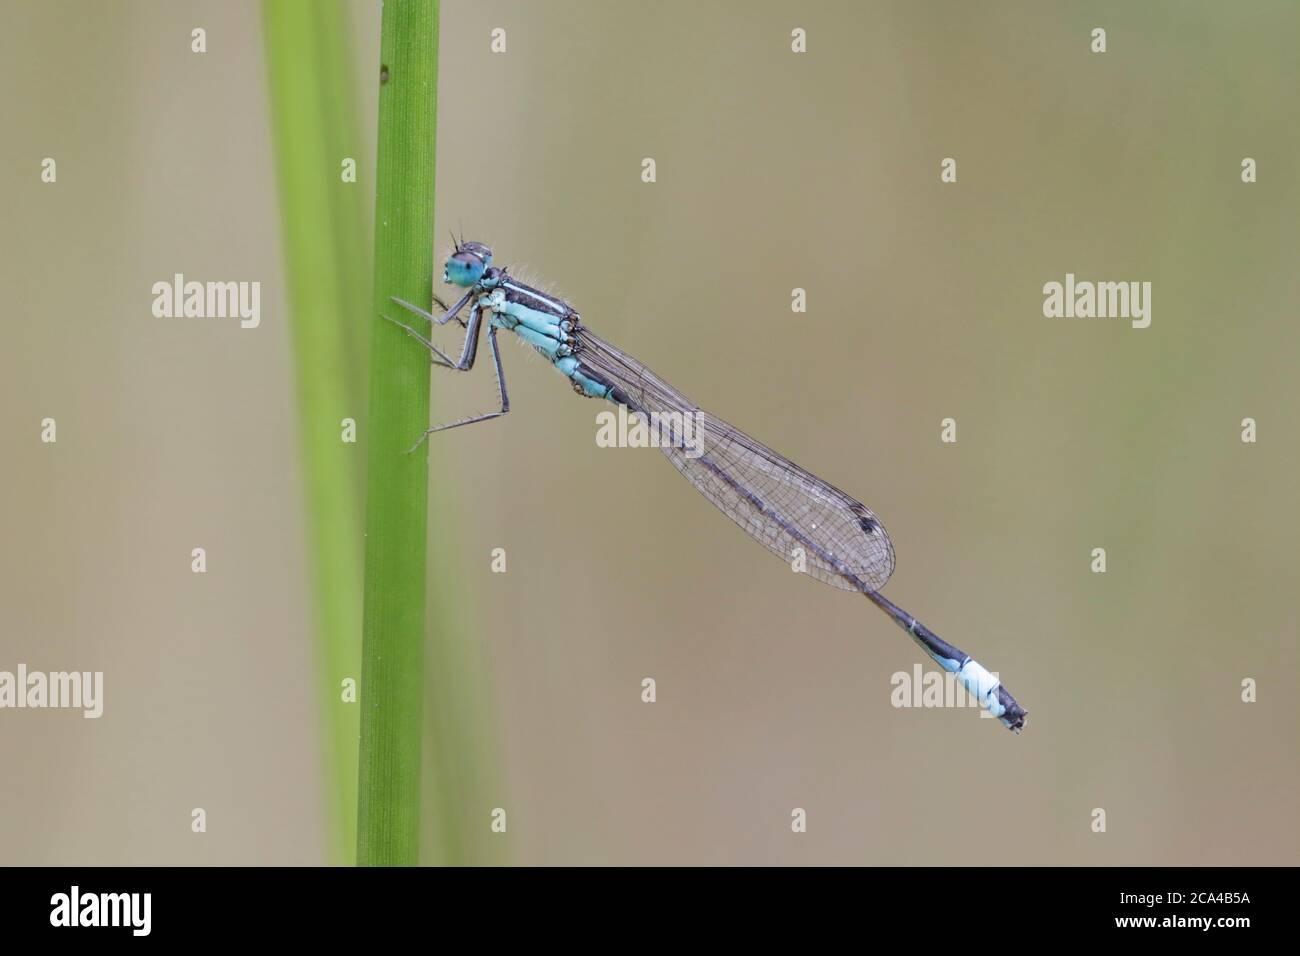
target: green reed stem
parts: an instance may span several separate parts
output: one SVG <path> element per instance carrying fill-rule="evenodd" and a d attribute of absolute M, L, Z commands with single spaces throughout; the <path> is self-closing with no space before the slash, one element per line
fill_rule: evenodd
<path fill-rule="evenodd" d="M 378 314 L 392 311 L 390 295 L 414 302 L 431 302 L 438 32 L 437 0 L 389 0 L 383 6 L 376 198 L 375 260 L 369 418 L 357 862 L 362 865 L 414 865 L 419 855 L 421 734 L 424 698 L 423 649 L 425 623 L 428 466 L 426 449 L 410 455 L 405 452 L 429 424 L 430 361 L 427 352 Z"/>

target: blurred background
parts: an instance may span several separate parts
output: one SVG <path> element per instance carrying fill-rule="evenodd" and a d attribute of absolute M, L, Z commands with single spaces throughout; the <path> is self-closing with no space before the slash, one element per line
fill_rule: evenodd
<path fill-rule="evenodd" d="M 1293 3 L 1039 3 L 443 2 L 436 225 L 494 245 L 498 262 L 570 299 L 588 323 L 713 411 L 864 501 L 891 531 L 899 564 L 886 594 L 1001 675 L 1031 715 L 1018 739 L 972 710 L 892 708 L 890 676 L 920 661 L 920 651 L 866 602 L 789 572 L 702 500 L 655 451 L 596 448 L 595 412 L 537 357 L 505 343 L 512 414 L 432 441 L 427 861 L 551 864 L 1294 864 L 1300 856 L 1295 529 L 1297 518 L 1297 59 L 1300 12 Z M 104 671 L 104 712 L 0 710 L 0 862 L 8 864 L 317 864 L 348 859 L 347 756 L 357 705 L 337 701 L 359 594 L 367 293 L 326 372 L 339 383 L 327 428 L 353 408 L 361 439 L 322 464 L 304 456 L 303 353 L 294 353 L 265 13 L 256 2 L 1 2 L 2 165 L 0 415 L 5 441 L 0 596 L 0 669 Z M 369 275 L 380 4 L 367 0 L 323 9 L 338 67 L 315 85 L 347 134 L 326 150 L 332 183 L 343 155 L 357 158 L 357 182 L 333 191 L 361 278 Z M 195 280 L 261 281 L 261 323 L 153 317 L 151 285 L 180 272 Z M 1042 286 L 1066 277 L 1152 283 L 1152 321 L 1044 319 Z M 435 421 L 488 410 L 496 396 L 488 363 L 469 376 L 433 376 Z M 324 510 L 344 554 L 334 586 L 315 564 Z M 323 468 L 339 497 L 308 503 Z M 488 832 L 494 807 L 508 810 L 508 833 Z M 1258 161 L 1258 183 L 1241 183 L 1242 158 Z M 39 441 L 43 418 L 57 419 L 57 444 Z M 491 549 L 506 549 L 508 573 L 491 573 Z M 939 182 L 944 157 L 957 159 L 957 183 Z M 1258 420 L 1258 443 L 1240 441 L 1244 417 Z M 207 573 L 191 573 L 192 548 L 207 549 Z M 1107 30 L 1107 53 L 1089 52 L 1094 27 Z M 791 314 L 793 288 L 807 289 L 807 313 Z M 794 807 L 808 811 L 807 833 L 790 832 Z M 807 30 L 807 53 L 791 53 L 792 29 Z M 57 183 L 41 182 L 43 158 L 57 159 Z M 940 443 L 940 421 L 952 417 L 958 442 Z M 1106 548 L 1108 572 L 1091 572 L 1093 548 Z M 207 811 L 207 833 L 190 832 L 194 807 Z M 644 677 L 657 681 L 657 703 L 641 703 Z M 1246 678 L 1258 681 L 1258 703 L 1240 702 Z"/>

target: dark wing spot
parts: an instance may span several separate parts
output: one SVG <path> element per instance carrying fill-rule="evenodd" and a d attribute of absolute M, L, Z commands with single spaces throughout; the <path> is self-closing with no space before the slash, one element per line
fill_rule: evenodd
<path fill-rule="evenodd" d="M 864 533 L 869 535 L 875 532 L 879 526 L 878 522 L 869 516 L 862 516 L 859 521 L 859 525 Z"/>

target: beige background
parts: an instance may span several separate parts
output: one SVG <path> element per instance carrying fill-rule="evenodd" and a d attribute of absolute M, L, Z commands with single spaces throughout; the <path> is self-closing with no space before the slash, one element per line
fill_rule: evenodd
<path fill-rule="evenodd" d="M 964 711 L 891 709 L 889 676 L 919 660 L 915 646 L 864 602 L 791 574 L 706 505 L 655 452 L 596 449 L 594 415 L 544 363 L 511 346 L 505 356 L 515 410 L 505 420 L 438 436 L 433 459 L 431 548 L 465 594 L 461 636 L 490 666 L 493 735 L 476 742 L 501 769 L 497 804 L 511 810 L 504 857 L 522 863 L 1296 864 L 1297 822 L 1296 428 L 1297 10 L 1292 3 L 588 3 L 444 3 L 436 216 L 571 299 L 589 323 L 709 408 L 857 496 L 881 515 L 899 552 L 889 596 L 1002 675 L 1032 716 L 1021 738 Z M 0 668 L 105 670 L 106 715 L 0 710 L 0 863 L 318 863 L 327 859 L 295 414 L 259 11 L 253 3 L 43 3 L 3 0 L 0 420 L 5 444 L 0 594 Z M 263 281 L 262 324 L 152 318 L 150 284 L 180 271 L 197 278 Z M 1041 286 L 1065 276 L 1153 282 L 1153 325 L 1044 319 Z M 354 3 L 357 98 L 373 131 L 379 5 Z M 455 419 L 491 404 L 489 370 L 436 383 L 435 416 Z M 42 417 L 58 418 L 58 445 L 37 441 Z M 509 574 L 488 573 L 492 547 L 508 549 Z M 1108 29 L 1109 53 L 1089 54 L 1091 27 Z M 209 53 L 189 53 L 192 26 L 208 28 Z M 58 185 L 39 183 L 42 157 L 58 158 Z M 489 30 L 507 28 L 508 54 L 489 54 Z M 641 677 L 658 679 L 659 703 L 639 703 Z M 958 158 L 958 184 L 938 182 L 942 157 Z M 209 833 L 189 833 L 192 806 L 208 809 Z M 1260 182 L 1239 182 L 1241 157 L 1258 159 Z M 1091 548 L 1108 549 L 1109 573 L 1089 573 Z M 209 573 L 188 571 L 195 544 L 208 548 Z M 808 54 L 789 52 L 791 27 L 808 30 Z M 808 314 L 790 314 L 792 287 L 808 289 Z M 794 806 L 809 810 L 807 834 L 788 832 Z M 1258 444 L 1238 440 L 1244 416 L 1259 420 Z M 945 416 L 958 419 L 958 444 L 938 442 Z M 658 160 L 658 183 L 640 183 L 642 157 Z M 1259 681 L 1259 703 L 1239 703 L 1245 677 Z M 1094 807 L 1108 811 L 1108 833 L 1089 831 Z M 371 189 L 372 137 L 357 188 Z"/>

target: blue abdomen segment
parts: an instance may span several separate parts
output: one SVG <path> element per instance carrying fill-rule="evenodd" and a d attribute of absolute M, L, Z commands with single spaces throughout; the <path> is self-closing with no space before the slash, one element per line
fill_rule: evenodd
<path fill-rule="evenodd" d="M 605 381 L 584 366 L 575 357 L 563 357 L 554 363 L 558 370 L 572 381 L 576 389 L 586 396 L 596 398 L 609 398 L 613 388 L 612 384 Z"/>
<path fill-rule="evenodd" d="M 1000 681 L 974 659 L 969 659 L 955 672 L 958 679 L 976 699 L 983 706 L 995 717 L 1002 718 L 1007 710 L 1001 703 L 996 692 L 1000 686 Z"/>
<path fill-rule="evenodd" d="M 957 650 L 949 645 L 941 650 L 926 639 L 929 631 L 914 620 L 908 630 L 920 647 L 946 671 L 953 673 L 974 698 L 995 717 L 1003 718 L 1007 710 L 997 692 L 1001 684 L 1000 680 L 971 657 L 964 656 L 960 659 L 946 656 L 942 650 Z"/>
<path fill-rule="evenodd" d="M 1005 726 L 1019 733 L 1026 721 L 1026 712 L 995 676 L 967 654 L 943 640 L 877 591 L 864 589 L 864 595 L 888 614 L 945 671 L 953 673 L 982 706 Z"/>

